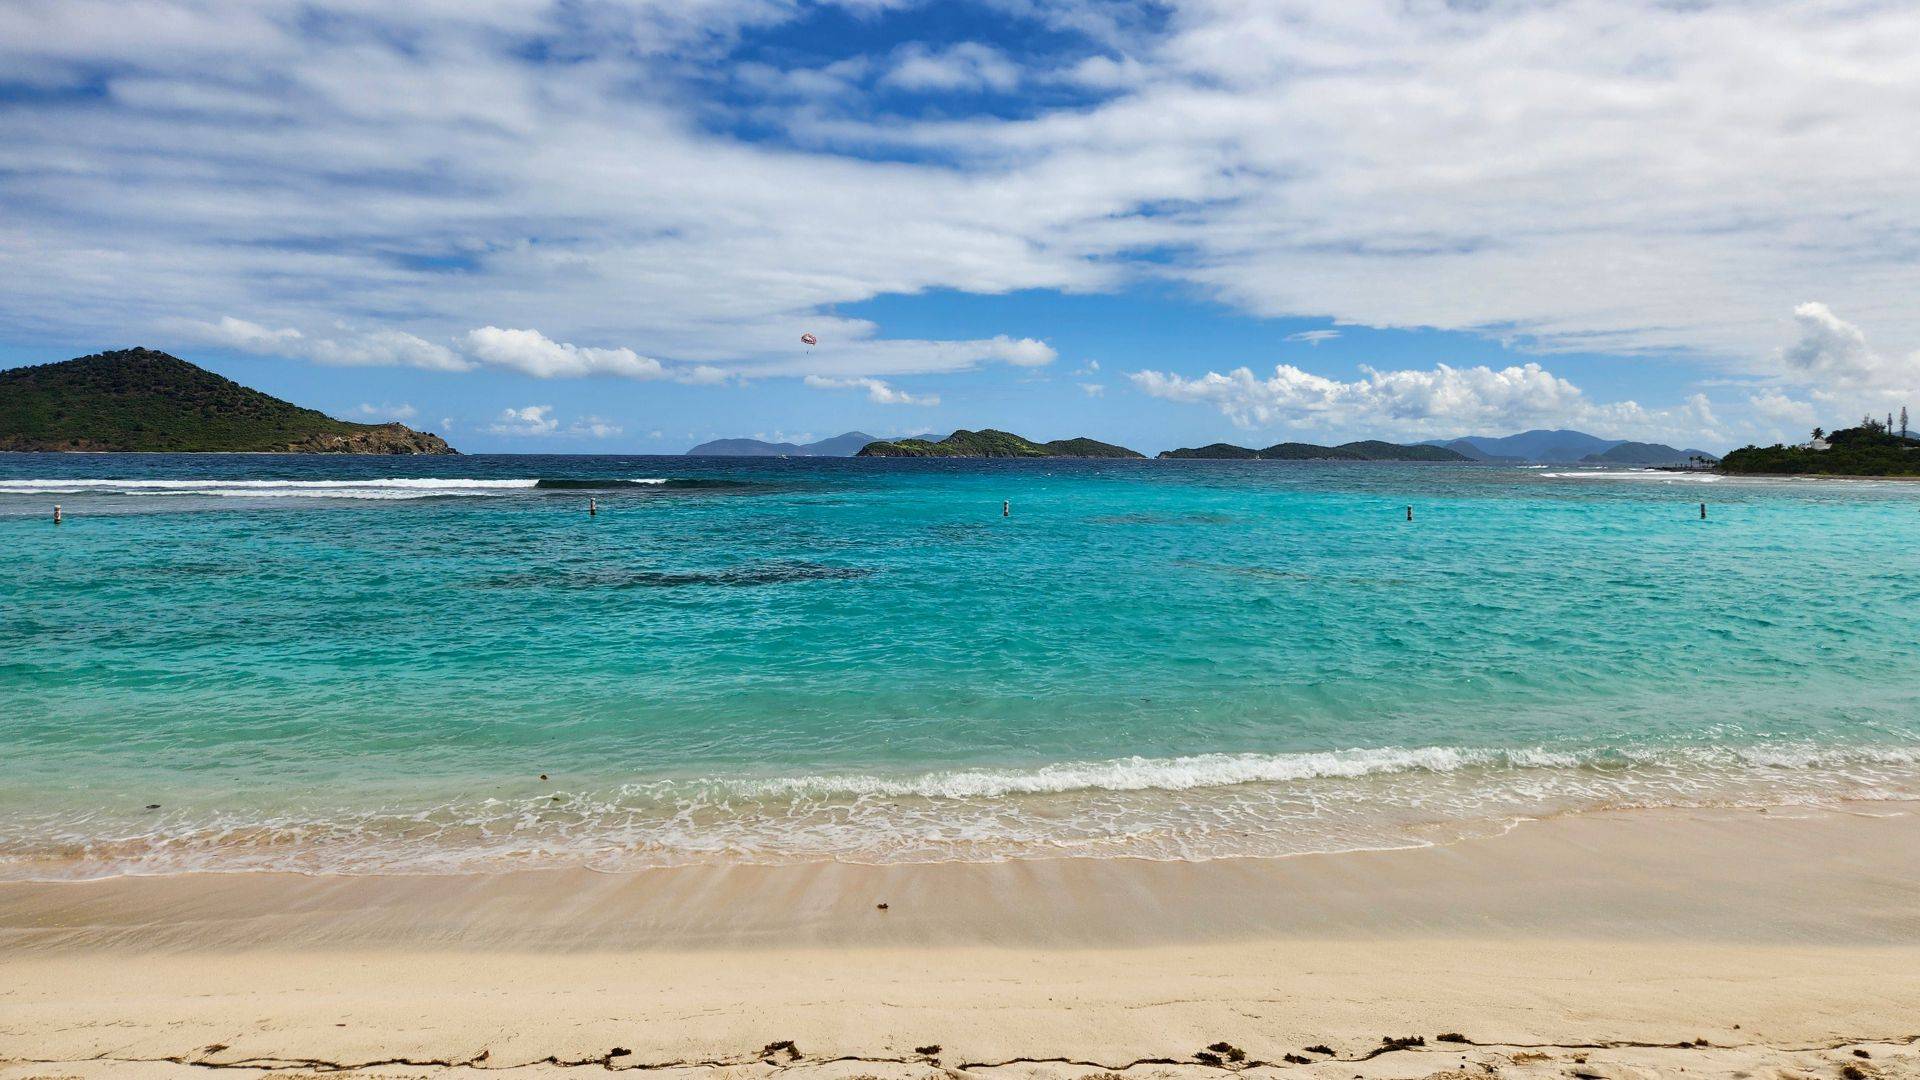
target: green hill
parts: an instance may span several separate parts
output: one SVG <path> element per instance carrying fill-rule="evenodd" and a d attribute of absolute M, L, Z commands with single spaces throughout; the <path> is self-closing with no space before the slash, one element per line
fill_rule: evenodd
<path fill-rule="evenodd" d="M 256 391 L 163 352 L 138 348 L 100 353 L 63 362 L 0 371 L 0 451 L 299 452 L 394 454 L 457 454 L 441 438 L 396 424 L 361 424 L 342 421 Z"/>
<path fill-rule="evenodd" d="M 1583 464 L 1660 465 L 1687 464 L 1699 457 L 1710 463 L 1718 459 L 1707 452 L 1695 449 L 1680 449 L 1664 444 L 1627 441 L 1618 444 L 1602 452 L 1587 455 L 1579 460 Z"/>
<path fill-rule="evenodd" d="M 1410 445 L 1395 444 L 1378 440 L 1366 440 L 1342 444 L 1334 449 L 1355 454 L 1367 460 L 1400 461 L 1459 462 L 1474 460 L 1470 456 L 1446 447 L 1420 444 Z"/>
<path fill-rule="evenodd" d="M 1144 458 L 1142 454 L 1122 447 L 1086 438 L 1078 438 L 1039 443 L 1011 433 L 992 429 L 970 431 L 962 429 L 937 442 L 920 439 L 905 439 L 894 441 L 875 441 L 862 448 L 857 456 L 866 457 L 1051 458 Z"/>
<path fill-rule="evenodd" d="M 1297 442 L 1283 442 L 1258 450 L 1222 443 L 1196 448 L 1184 448 L 1162 452 L 1159 457 L 1165 459 L 1286 460 L 1417 461 L 1462 462 L 1474 460 L 1468 456 L 1446 447 L 1431 445 L 1404 445 L 1375 440 L 1348 442 L 1336 447 Z"/>
<path fill-rule="evenodd" d="M 1718 471 L 1736 474 L 1814 474 L 1856 476 L 1920 476 L 1920 440 L 1892 434 L 1876 424 L 1837 431 L 1825 436 L 1830 449 L 1814 450 L 1801 446 L 1776 445 L 1768 447 L 1749 446 L 1728 452 L 1719 462 Z"/>
<path fill-rule="evenodd" d="M 1368 460 L 1364 455 L 1342 449 L 1301 442 L 1281 442 L 1259 450 L 1256 455 L 1263 460 Z"/>
<path fill-rule="evenodd" d="M 1215 443 L 1195 448 L 1182 448 L 1164 451 L 1157 455 L 1160 459 L 1208 459 L 1212 460 L 1257 459 L 1261 456 L 1259 451 L 1231 444 Z"/>

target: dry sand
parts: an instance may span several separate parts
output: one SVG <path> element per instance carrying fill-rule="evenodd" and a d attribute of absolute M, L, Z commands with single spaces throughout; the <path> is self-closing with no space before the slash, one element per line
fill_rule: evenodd
<path fill-rule="evenodd" d="M 712 867 L 613 875 L 556 872 L 437 878 L 222 875 L 0 885 L 0 1078 L 351 1072 L 370 1076 L 539 1075 L 634 1069 L 695 1077 L 1077 1077 L 1106 1072 L 1216 1080 L 1226 1071 L 1328 1077 L 1920 1076 L 1920 807 L 1870 804 L 1858 812 L 1617 812 L 1524 824 L 1506 835 L 1417 850 L 1189 864 L 1072 860 L 985 865 Z M 1383 1037 L 1421 1036 L 1425 1045 L 1386 1050 Z"/>

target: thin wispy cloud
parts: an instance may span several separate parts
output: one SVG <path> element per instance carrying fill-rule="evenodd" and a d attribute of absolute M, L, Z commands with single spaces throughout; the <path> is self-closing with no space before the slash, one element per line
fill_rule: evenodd
<path fill-rule="evenodd" d="M 881 405 L 910 405 L 929 406 L 938 405 L 941 399 L 936 395 L 919 395 L 911 394 L 876 378 L 866 377 L 830 377 L 811 375 L 804 378 L 805 385 L 815 389 L 838 390 L 855 389 L 864 390 L 870 402 Z"/>

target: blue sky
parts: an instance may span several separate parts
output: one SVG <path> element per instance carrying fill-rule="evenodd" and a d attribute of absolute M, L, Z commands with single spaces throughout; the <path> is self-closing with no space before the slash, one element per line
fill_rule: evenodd
<path fill-rule="evenodd" d="M 718 436 L 815 437 L 997 426 L 1044 438 L 1090 435 L 1150 451 L 1201 442 L 1426 438 L 1554 426 L 1717 449 L 1899 408 L 1919 386 L 1920 145 L 1907 132 L 1920 100 L 1920 16 L 1907 4 L 1585 0 L 1561 4 L 845 0 L 435 0 L 404 6 L 364 0 L 22 0 L 0 13 L 0 364 L 36 363 L 134 343 L 165 348 L 239 380 L 350 419 L 402 419 L 475 451 L 673 451 Z"/>

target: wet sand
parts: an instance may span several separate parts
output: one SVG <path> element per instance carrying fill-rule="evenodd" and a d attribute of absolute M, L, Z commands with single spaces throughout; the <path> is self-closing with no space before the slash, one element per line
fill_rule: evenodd
<path fill-rule="evenodd" d="M 0 885 L 0 1077 L 184 1076 L 209 1070 L 407 1074 L 639 1069 L 691 1074 L 861 1076 L 1219 1076 L 1224 1070 L 1325 1076 L 1570 1075 L 1920 1076 L 1920 820 L 1913 805 L 1860 804 L 1858 812 L 1649 811 L 1596 814 L 1523 824 L 1506 834 L 1437 848 L 1191 864 L 1082 860 L 916 866 L 702 867 L 612 875 L 575 871 L 461 877 L 208 875 Z M 1382 1038 L 1415 1036 L 1425 1044 L 1386 1050 Z"/>

